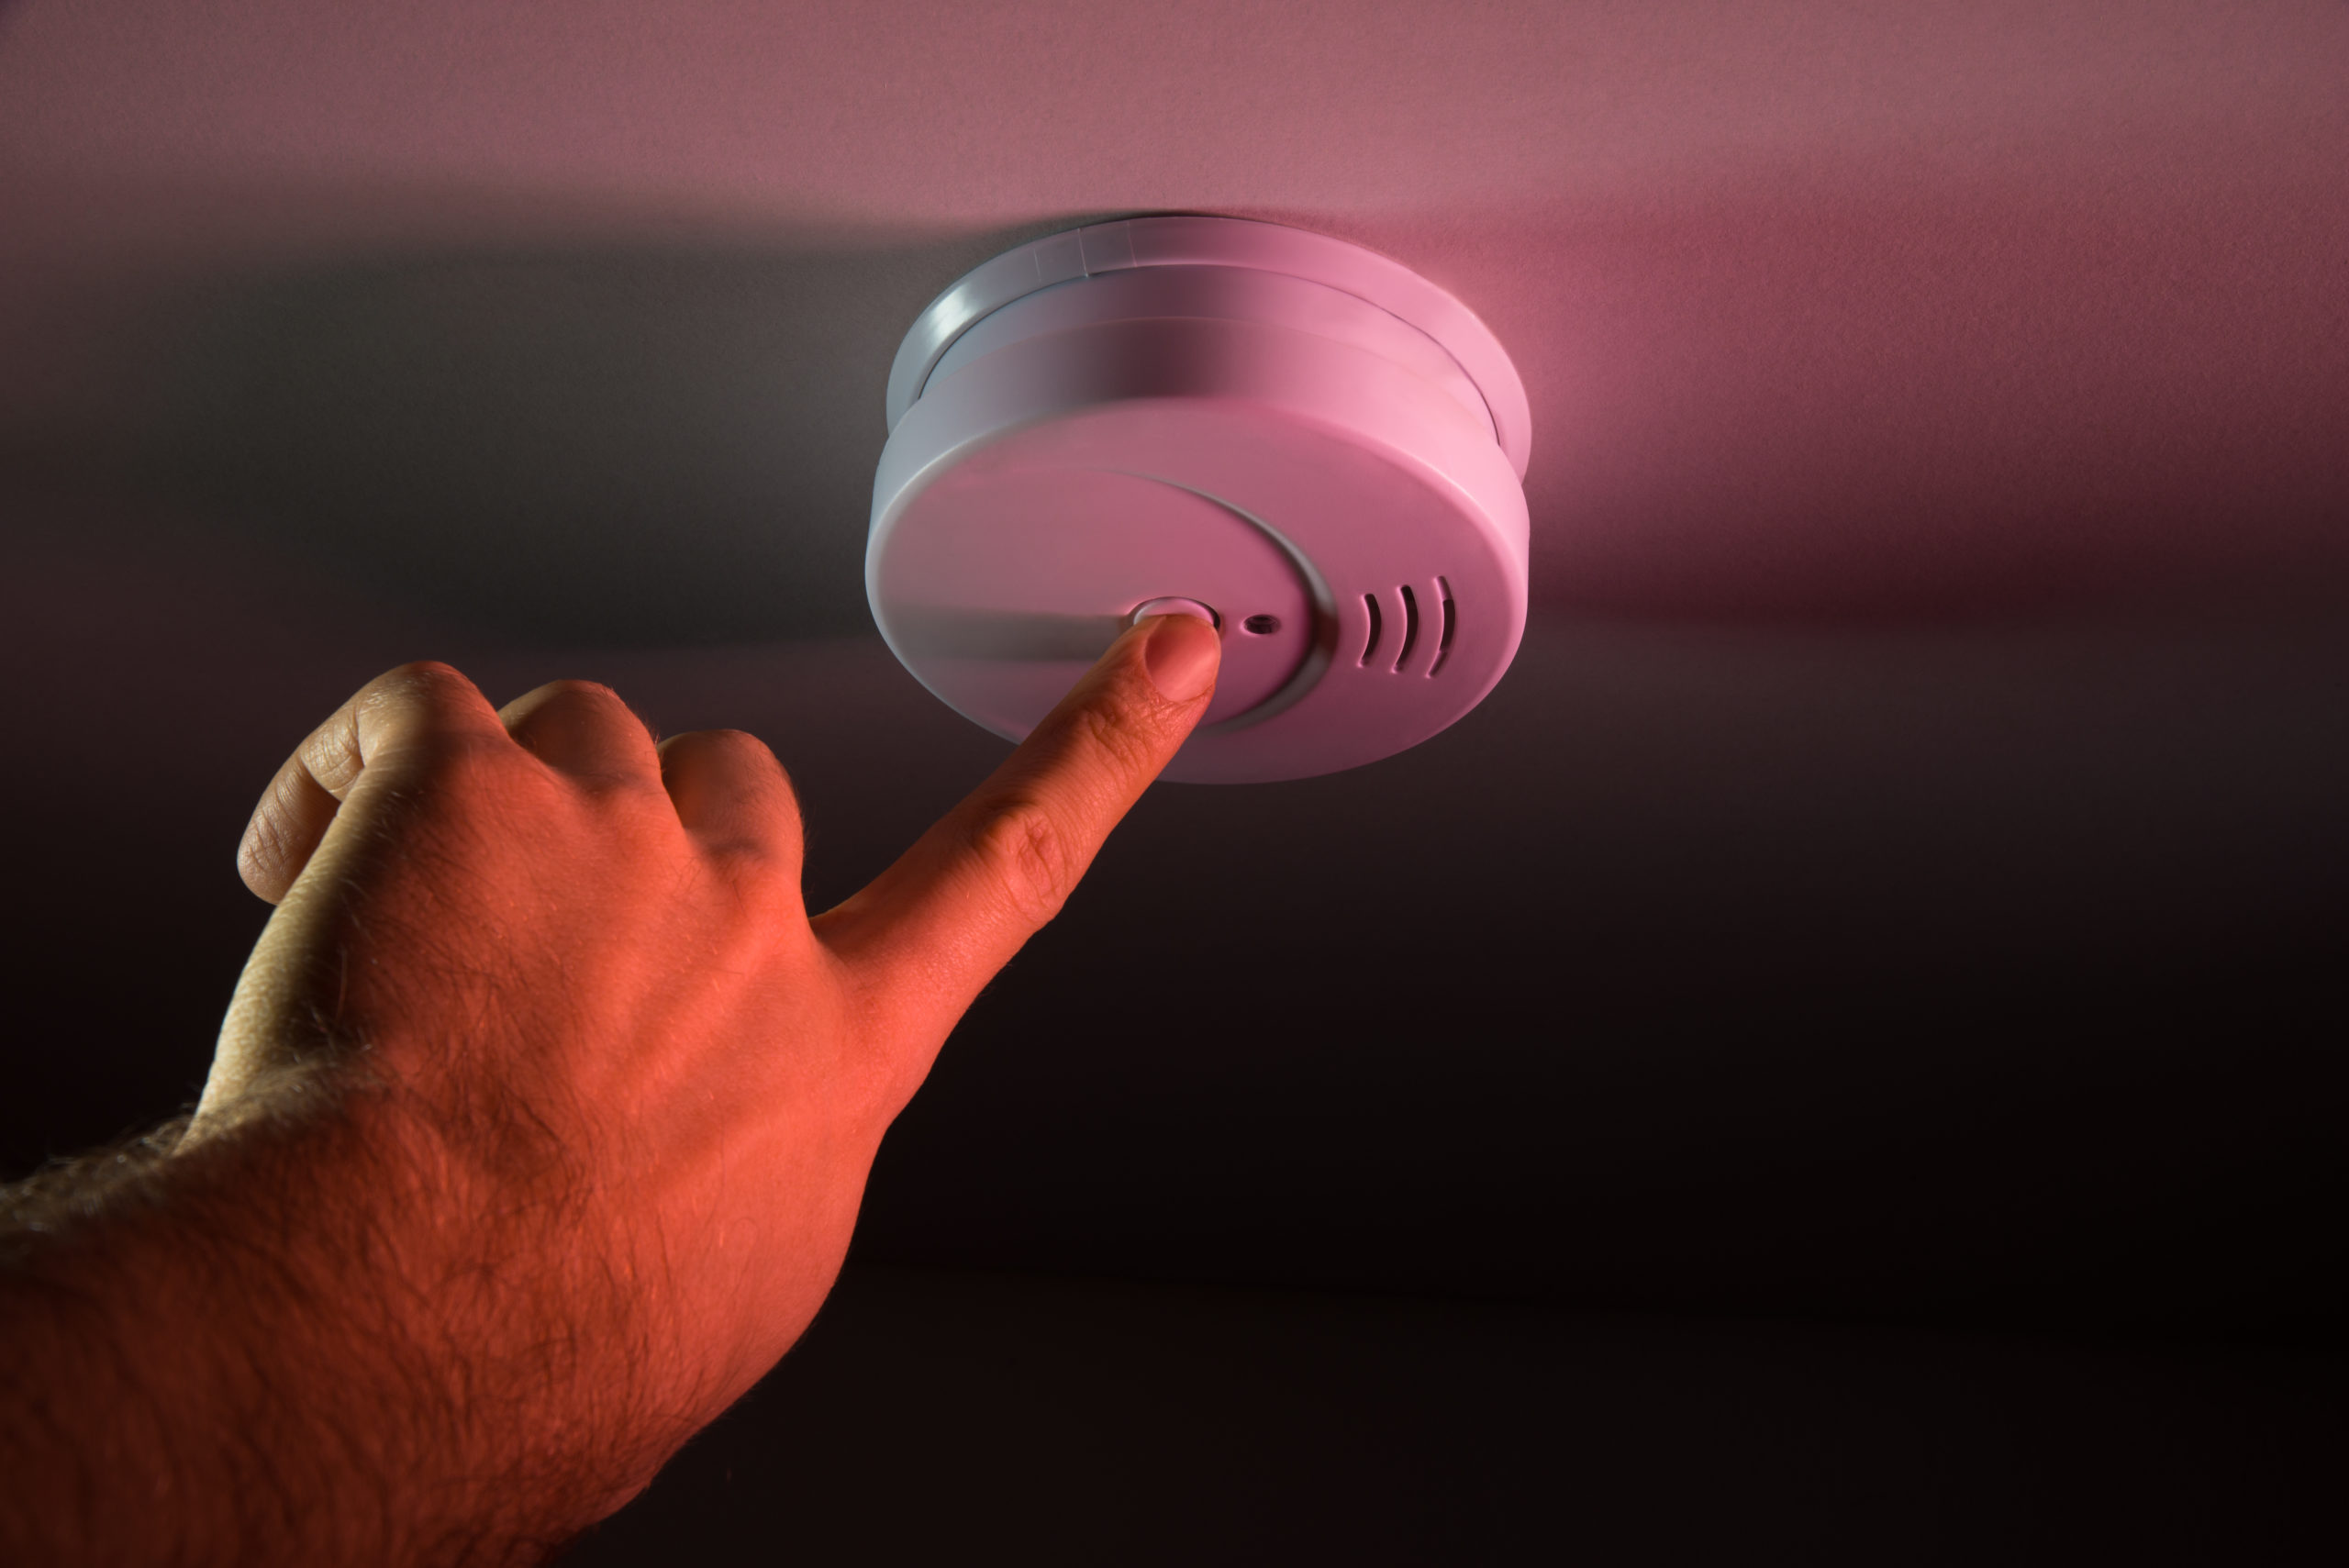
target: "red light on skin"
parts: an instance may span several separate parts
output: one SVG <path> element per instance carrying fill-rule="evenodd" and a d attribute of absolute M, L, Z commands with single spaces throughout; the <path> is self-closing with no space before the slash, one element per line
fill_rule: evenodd
<path fill-rule="evenodd" d="M 247 884 L 277 907 L 238 984 L 197 1114 L 169 1156 L 129 1176 L 154 1201 L 72 1204 L 68 1243 L 37 1227 L 24 1235 L 28 1291 L 0 1279 L 0 1344 L 53 1347 L 10 1372 L 45 1423 L 42 1443 L 14 1451 L 0 1485 L 87 1503 L 30 1520 L 28 1560 L 348 1561 L 362 1553 L 415 1562 L 451 1540 L 540 1549 L 626 1503 L 683 1440 L 762 1377 L 809 1323 L 843 1261 L 876 1146 L 977 992 L 1063 903 L 1105 839 L 1212 704 L 1222 641 L 1207 621 L 1156 615 L 1121 635 L 996 773 L 862 893 L 811 918 L 801 901 L 802 821 L 791 783 L 767 747 L 740 730 L 700 730 L 660 741 L 608 687 L 556 682 L 498 709 L 447 665 L 406 665 L 372 682 L 302 742 L 262 795 L 238 856 Z M 207 1508 L 201 1500 L 259 1493 L 269 1509 Z M 106 1303 L 103 1343 L 85 1319 Z"/>

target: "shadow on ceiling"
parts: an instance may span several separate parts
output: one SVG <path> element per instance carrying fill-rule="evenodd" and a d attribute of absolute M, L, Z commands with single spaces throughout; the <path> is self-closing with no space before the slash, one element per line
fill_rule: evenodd
<path fill-rule="evenodd" d="M 1486 309 L 1524 371 L 1535 406 L 1533 600 L 1581 618 L 1817 628 L 2213 610 L 2337 616 L 2343 468 L 2324 412 L 2341 401 L 2321 249 L 2251 258 L 2216 217 L 2165 227 L 2144 209 L 2110 214 L 1997 195 L 1865 205 L 1790 202 L 1653 220 L 1594 213 L 1546 231 L 1510 224 L 1464 249 L 1443 275 Z M 912 244 L 583 243 L 415 250 L 234 278 L 158 303 L 141 329 L 127 406 L 100 411 L 109 472 L 137 473 L 162 500 L 265 553 L 295 554 L 384 602 L 501 639 L 604 646 L 692 645 L 863 633 L 862 550 L 888 365 L 903 330 L 941 287 L 999 250 L 1105 212 Z M 1475 260 L 1538 254 L 1541 287 Z"/>
<path fill-rule="evenodd" d="M 1055 219 L 1023 229 L 891 250 L 592 249 L 406 255 L 242 279 L 182 295 L 156 308 L 118 461 L 148 488 L 250 544 L 296 554 L 368 594 L 444 622 L 476 625 L 507 638 L 609 646 L 718 643 L 864 632 L 862 561 L 871 475 L 885 437 L 883 387 L 899 336 L 922 306 L 963 270 L 1008 245 L 1082 219 Z"/>

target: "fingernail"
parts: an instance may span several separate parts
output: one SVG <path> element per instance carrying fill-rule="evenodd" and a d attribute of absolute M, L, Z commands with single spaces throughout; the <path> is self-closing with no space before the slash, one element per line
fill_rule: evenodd
<path fill-rule="evenodd" d="M 1152 682 L 1165 699 L 1179 703 L 1194 700 L 1212 685 L 1219 664 L 1220 639 L 1215 628 L 1208 622 L 1180 614 L 1152 617 L 1143 661 Z"/>

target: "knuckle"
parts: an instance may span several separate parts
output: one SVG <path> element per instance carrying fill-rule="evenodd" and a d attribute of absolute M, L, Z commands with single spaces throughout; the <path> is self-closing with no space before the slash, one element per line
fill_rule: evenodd
<path fill-rule="evenodd" d="M 1158 764 L 1156 735 L 1152 728 L 1133 722 L 1139 700 L 1114 706 L 1089 706 L 1077 711 L 1074 721 L 1086 744 L 1105 755 L 1121 775 L 1155 771 Z"/>
<path fill-rule="evenodd" d="M 443 662 L 428 660 L 406 662 L 392 669 L 370 684 L 372 688 L 384 694 L 399 693 L 415 694 L 429 698 L 474 692 L 473 684 L 453 666 Z"/>
<path fill-rule="evenodd" d="M 413 745 L 414 752 L 454 770 L 503 772 L 513 770 L 523 761 L 518 750 L 494 734 L 469 730 L 443 731 L 419 738 Z"/>
<path fill-rule="evenodd" d="M 401 664 L 369 682 L 345 709 L 354 728 L 362 722 L 362 716 L 382 716 L 404 712 L 429 716 L 434 721 L 483 701 L 475 684 L 452 666 L 438 661 L 420 661 Z M 355 731 L 349 739 L 356 745 Z"/>
<path fill-rule="evenodd" d="M 1065 833 L 1041 803 L 1021 799 L 998 806 L 979 834 L 978 846 L 983 869 L 1020 918 L 1040 927 L 1058 916 L 1072 893 L 1083 869 Z"/>
<path fill-rule="evenodd" d="M 664 773 L 683 767 L 698 772 L 707 770 L 767 793 L 776 793 L 796 804 L 787 773 L 766 742 L 750 732 L 729 728 L 690 731 L 660 742 L 659 751 Z"/>
<path fill-rule="evenodd" d="M 598 704 L 619 704 L 621 700 L 618 693 L 607 684 L 585 679 L 565 678 L 550 683 L 547 689 L 551 695 L 583 700 Z"/>
<path fill-rule="evenodd" d="M 724 755 L 728 760 L 748 762 L 780 770 L 780 765 L 766 743 L 749 732 L 731 728 L 720 728 L 696 732 L 699 744 Z"/>
<path fill-rule="evenodd" d="M 394 795 L 375 798 L 375 812 L 407 818 L 439 820 L 451 814 L 489 811 L 537 814 L 547 805 L 538 774 L 520 749 L 492 737 L 462 730 L 420 736 L 386 753 L 369 771 L 388 767 Z"/>
<path fill-rule="evenodd" d="M 598 777 L 599 784 L 626 792 L 648 787 L 654 782 L 652 771 L 640 765 L 661 743 L 657 730 L 610 686 L 589 679 L 562 679 L 543 684 L 499 709 L 497 717 L 512 738 L 551 765 L 573 765 Z"/>
<path fill-rule="evenodd" d="M 560 679 L 537 687 L 502 711 L 509 725 L 527 724 L 541 716 L 558 722 L 614 723 L 623 721 L 640 723 L 616 691 L 601 683 L 581 679 Z"/>

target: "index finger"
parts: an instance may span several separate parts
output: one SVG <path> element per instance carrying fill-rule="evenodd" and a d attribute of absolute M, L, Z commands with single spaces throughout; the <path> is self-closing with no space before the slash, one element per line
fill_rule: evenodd
<path fill-rule="evenodd" d="M 921 1070 L 976 995 L 1030 937 L 1058 914 L 1108 836 L 1181 746 L 1210 703 L 1220 654 L 1220 637 L 1213 625 L 1181 614 L 1151 617 L 1126 632 L 1001 766 L 874 883 L 814 922 L 818 937 L 848 967 L 880 1036 L 918 1051 Z"/>

